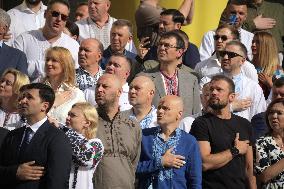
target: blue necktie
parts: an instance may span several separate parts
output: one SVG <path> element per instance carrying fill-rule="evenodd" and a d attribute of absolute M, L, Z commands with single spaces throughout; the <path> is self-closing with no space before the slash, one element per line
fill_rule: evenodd
<path fill-rule="evenodd" d="M 33 132 L 31 128 L 30 127 L 26 127 L 24 134 L 24 137 L 21 144 L 20 151 L 20 156 L 24 153 L 26 149 L 32 138 Z"/>

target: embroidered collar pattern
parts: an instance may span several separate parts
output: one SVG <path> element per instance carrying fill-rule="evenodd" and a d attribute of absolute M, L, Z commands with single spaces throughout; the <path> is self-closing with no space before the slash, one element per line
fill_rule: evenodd
<path fill-rule="evenodd" d="M 174 135 L 171 137 L 166 141 L 165 142 L 161 136 L 161 129 L 160 127 L 154 135 L 156 135 L 155 136 L 153 140 L 153 158 L 157 161 L 157 165 L 161 164 L 161 158 L 166 151 L 167 150 L 172 147 L 173 147 L 172 153 L 175 154 L 177 150 L 176 148 L 179 142 L 181 135 L 181 129 L 177 128 L 175 131 Z M 173 178 L 173 168 L 166 168 L 166 169 L 162 167 L 157 176 L 160 181 L 168 180 Z"/>

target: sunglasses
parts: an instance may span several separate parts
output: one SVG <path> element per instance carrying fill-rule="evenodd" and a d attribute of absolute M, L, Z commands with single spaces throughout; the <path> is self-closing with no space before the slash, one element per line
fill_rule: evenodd
<path fill-rule="evenodd" d="M 231 59 L 238 56 L 243 57 L 243 56 L 237 53 L 228 51 L 219 51 L 219 53 L 220 57 L 224 58 L 226 54 L 228 57 L 228 59 Z"/>
<path fill-rule="evenodd" d="M 225 41 L 229 38 L 225 35 L 214 35 L 213 38 L 214 36 L 214 40 L 216 40 L 216 41 L 220 39 L 220 37 L 222 41 Z"/>
<path fill-rule="evenodd" d="M 52 17 L 59 17 L 60 16 L 62 21 L 65 21 L 63 22 L 68 21 L 66 20 L 70 17 L 66 16 L 68 15 L 62 14 L 61 13 L 56 11 L 52 11 L 51 14 Z"/>

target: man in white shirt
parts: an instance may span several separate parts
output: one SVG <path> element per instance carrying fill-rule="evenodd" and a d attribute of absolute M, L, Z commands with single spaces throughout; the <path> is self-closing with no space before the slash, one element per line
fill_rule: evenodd
<path fill-rule="evenodd" d="M 24 0 L 23 3 L 11 9 L 7 12 L 10 16 L 11 20 L 11 24 L 10 29 L 11 38 L 7 43 L 7 44 L 12 45 L 17 36 L 27 31 L 39 29 L 39 28 L 43 27 L 45 22 L 44 13 L 46 9 L 46 8 L 45 4 L 44 6 L 41 0 Z"/>
<path fill-rule="evenodd" d="M 46 21 L 44 27 L 41 29 L 29 31 L 22 34 L 15 39 L 13 46 L 18 49 L 22 51 L 26 54 L 28 62 L 28 74 L 31 80 L 32 81 L 44 77 L 45 53 L 46 50 L 51 47 L 58 46 L 67 48 L 71 53 L 75 64 L 75 68 L 79 67 L 78 66 L 78 58 L 79 44 L 73 39 L 67 35 L 63 33 L 64 28 L 70 11 L 70 7 L 67 0 L 51 0 L 48 5 L 45 15 Z"/>
<path fill-rule="evenodd" d="M 203 61 L 198 63 L 195 68 L 194 71 L 198 73 L 199 77 L 201 80 L 200 84 L 201 86 L 205 83 L 209 82 L 212 77 L 217 74 L 219 74 L 223 72 L 219 60 L 219 52 L 223 50 L 228 42 L 239 39 L 239 34 L 237 30 L 233 27 L 225 24 L 226 25 L 222 25 L 217 28 L 216 33 L 213 37 L 214 39 L 214 44 L 216 51 L 213 55 L 207 59 Z M 254 66 L 254 65 L 247 61 L 245 61 L 241 68 L 241 71 L 249 78 L 257 82 L 258 82 L 258 77 L 257 72 Z"/>
<path fill-rule="evenodd" d="M 240 99 L 251 98 L 251 105 L 245 109 L 233 113 L 244 118 L 250 121 L 253 116 L 258 113 L 262 112 L 266 110 L 266 104 L 262 89 L 261 88 L 258 83 L 246 77 L 241 71 L 241 67 L 244 63 L 246 58 L 246 52 L 247 54 L 246 48 L 241 42 L 237 41 L 232 41 L 226 44 L 225 50 L 220 52 L 221 60 L 221 66 L 223 70 L 225 75 L 232 79 L 235 85 L 235 89 L 236 99 Z"/>
<path fill-rule="evenodd" d="M 132 107 L 129 103 L 128 98 L 129 86 L 127 82 L 126 81 L 130 74 L 131 64 L 129 59 L 123 55 L 119 54 L 115 54 L 110 57 L 110 58 L 106 66 L 105 74 L 106 73 L 113 74 L 120 78 L 122 85 L 122 93 L 120 96 L 119 101 L 120 111 L 128 110 Z M 96 86 L 89 88 L 84 91 L 86 101 L 93 105 L 96 105 L 95 96 L 95 92 Z"/>
<path fill-rule="evenodd" d="M 110 32 L 113 22 L 117 20 L 116 19 L 110 16 L 108 12 L 111 5 L 111 4 L 110 0 L 89 0 L 88 3 L 89 17 L 81 20 L 75 23 L 79 26 L 80 34 L 79 39 L 80 41 L 87 38 L 95 38 L 101 41 L 105 49 L 110 45 Z M 127 44 L 126 49 L 127 50 L 136 54 L 136 49 L 134 44 L 132 40 L 131 42 Z"/>
<path fill-rule="evenodd" d="M 245 1 L 241 2 L 242 1 L 231 0 L 226 9 L 226 14 L 228 22 L 228 23 L 232 24 L 239 31 L 240 35 L 240 41 L 245 45 L 248 50 L 248 58 L 252 58 L 251 48 L 253 36 L 254 36 L 252 33 L 245 30 L 241 28 L 241 27 L 247 16 L 247 6 Z M 199 51 L 200 53 L 200 57 L 201 61 L 202 61 L 210 57 L 211 57 L 215 50 L 214 45 L 214 40 L 213 36 L 215 35 L 215 30 L 214 30 L 207 32 L 203 37 Z"/>

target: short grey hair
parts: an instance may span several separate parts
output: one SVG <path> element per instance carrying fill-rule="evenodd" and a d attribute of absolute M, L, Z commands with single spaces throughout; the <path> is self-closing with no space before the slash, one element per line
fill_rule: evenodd
<path fill-rule="evenodd" d="M 11 19 L 8 13 L 4 10 L 0 8 L 0 25 L 5 25 L 9 28 L 11 23 Z"/>

